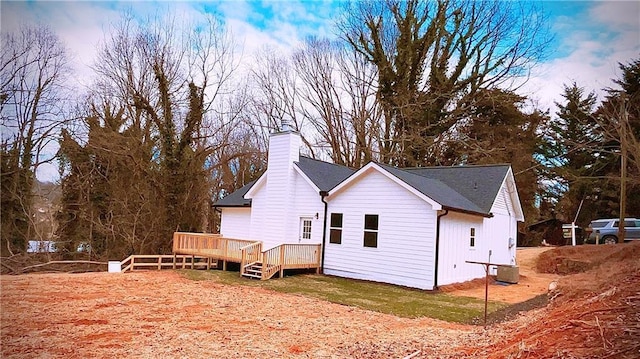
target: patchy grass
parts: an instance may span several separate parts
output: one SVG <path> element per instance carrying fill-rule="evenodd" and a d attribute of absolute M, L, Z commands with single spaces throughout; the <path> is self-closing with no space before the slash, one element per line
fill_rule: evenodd
<path fill-rule="evenodd" d="M 476 318 L 482 318 L 484 310 L 484 301 L 475 298 L 455 296 L 444 293 L 425 291 L 386 284 L 328 276 L 303 274 L 264 281 L 252 280 L 245 278 L 241 278 L 237 272 L 190 270 L 179 270 L 184 277 L 193 280 L 209 280 L 228 285 L 240 285 L 265 288 L 280 292 L 302 295 L 336 303 L 408 318 L 427 317 L 453 322 L 470 323 Z M 491 313 L 508 306 L 505 303 L 489 301 L 487 312 Z"/>

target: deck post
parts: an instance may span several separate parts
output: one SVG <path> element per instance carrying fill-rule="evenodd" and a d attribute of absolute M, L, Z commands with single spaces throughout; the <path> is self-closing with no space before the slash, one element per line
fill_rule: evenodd
<path fill-rule="evenodd" d="M 195 256 L 193 254 L 191 257 L 191 269 L 194 269 Z"/>
<path fill-rule="evenodd" d="M 161 270 L 162 258 L 161 256 L 158 256 L 158 270 Z"/>
<path fill-rule="evenodd" d="M 280 278 L 283 278 L 284 266 L 285 250 L 285 246 L 284 244 L 280 246 L 279 265 L 280 266 L 279 275 Z"/>
<path fill-rule="evenodd" d="M 225 268 L 224 270 L 226 270 L 226 260 L 228 255 L 228 246 L 229 242 L 228 240 L 224 240 L 224 244 L 223 259 L 225 262 L 224 264 L 223 264 Z"/>
<path fill-rule="evenodd" d="M 223 262 L 223 271 L 226 271 L 227 269 L 227 261 L 225 260 L 221 261 Z"/>
<path fill-rule="evenodd" d="M 173 260 L 172 269 L 175 270 L 176 268 L 176 254 L 174 251 L 173 256 Z M 174 236 L 175 238 L 175 233 Z M 175 239 L 174 240 L 175 242 Z"/>

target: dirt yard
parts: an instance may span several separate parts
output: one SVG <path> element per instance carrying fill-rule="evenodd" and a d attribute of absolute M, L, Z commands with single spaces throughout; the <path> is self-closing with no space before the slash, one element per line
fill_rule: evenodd
<path fill-rule="evenodd" d="M 465 344 L 479 333 L 480 328 L 451 324 L 430 319 L 410 320 L 293 295 L 288 295 L 255 288 L 219 285 L 215 283 L 190 281 L 171 271 L 118 274 L 98 273 L 76 274 L 41 274 L 2 277 L 2 358 L 51 357 L 79 358 L 94 357 L 129 357 L 162 358 L 183 357 L 202 358 L 215 356 L 225 358 L 263 357 L 274 358 L 292 357 L 331 358 L 353 357 L 363 348 L 380 348 L 385 354 L 370 353 L 373 357 L 404 356 L 422 348 L 440 353 L 455 344 Z"/>
<path fill-rule="evenodd" d="M 550 283 L 558 279 L 560 276 L 556 274 L 540 273 L 536 271 L 536 258 L 542 253 L 553 248 L 551 247 L 537 247 L 535 248 L 522 248 L 517 250 L 516 258 L 519 269 L 520 279 L 518 285 L 511 285 L 499 284 L 492 280 L 490 283 L 488 292 L 489 300 L 495 301 L 499 301 L 512 304 L 520 303 L 546 293 Z M 485 279 L 475 280 L 474 282 L 461 285 L 455 285 L 442 289 L 455 295 L 466 296 L 483 299 L 485 298 Z"/>
<path fill-rule="evenodd" d="M 252 358 L 257 357 L 292 358 L 402 358 L 420 351 L 414 358 L 474 358 L 478 357 L 581 358 L 640 358 L 640 344 L 636 341 L 640 333 L 640 260 L 640 243 L 632 245 L 612 245 L 601 248 L 609 262 L 587 272 L 560 277 L 558 291 L 551 293 L 554 299 L 547 307 L 531 311 L 508 322 L 492 325 L 485 331 L 482 327 L 449 323 L 431 319 L 405 319 L 299 296 L 279 293 L 259 288 L 227 286 L 210 281 L 190 281 L 171 271 L 118 274 L 98 273 L 72 274 L 36 274 L 1 277 L 1 358 L 102 358 L 133 357 L 145 358 L 186 357 Z M 519 262 L 524 278 L 533 278 L 522 267 L 533 267 L 519 254 Z M 489 293 L 492 299 L 498 296 L 499 289 L 492 286 Z M 529 292 L 535 287 L 521 287 Z M 600 276 L 595 270 L 606 272 Z"/>

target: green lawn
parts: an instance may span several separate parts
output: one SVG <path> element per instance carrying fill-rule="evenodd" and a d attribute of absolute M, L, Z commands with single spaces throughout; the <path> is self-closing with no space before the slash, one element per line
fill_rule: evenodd
<path fill-rule="evenodd" d="M 475 298 L 455 296 L 443 293 L 432 292 L 385 284 L 334 277 L 319 275 L 302 274 L 263 281 L 241 278 L 237 272 L 214 270 L 210 271 L 194 270 L 179 270 L 184 277 L 193 280 L 209 280 L 224 284 L 260 287 L 284 293 L 291 293 L 325 300 L 331 302 L 394 315 L 402 317 L 414 318 L 419 317 L 429 317 L 453 322 L 468 323 L 474 318 L 482 318 L 484 309 L 484 301 Z M 508 306 L 504 302 L 489 302 L 488 307 L 489 313 Z"/>

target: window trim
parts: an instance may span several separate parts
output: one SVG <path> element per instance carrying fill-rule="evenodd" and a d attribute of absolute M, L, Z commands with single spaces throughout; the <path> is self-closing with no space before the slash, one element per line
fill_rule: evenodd
<path fill-rule="evenodd" d="M 378 248 L 379 226 L 379 214 L 364 214 L 363 233 L 363 247 L 368 248 Z M 371 235 L 373 234 L 375 235 L 373 239 L 374 245 L 367 245 L 367 234 Z M 367 223 L 367 217 L 370 217 L 371 219 L 375 218 L 375 228 L 374 228 Z M 369 240 L 369 241 L 373 240 L 370 237 Z M 368 226 L 372 228 L 367 228 Z"/>
<path fill-rule="evenodd" d="M 477 236 L 476 229 L 475 227 L 470 227 L 469 242 L 469 248 L 471 249 L 475 249 L 476 247 L 476 240 Z"/>
<path fill-rule="evenodd" d="M 330 220 L 329 227 L 329 244 L 336 244 L 340 245 L 342 242 L 342 233 L 343 229 L 344 213 L 331 213 L 329 220 Z M 334 225 L 334 218 L 334 214 L 337 219 L 339 215 L 339 225 Z M 337 236 L 337 240 L 334 240 L 334 232 Z"/>

